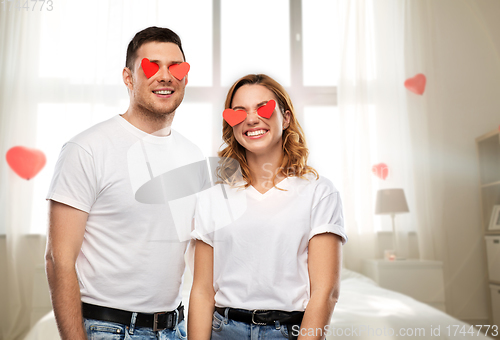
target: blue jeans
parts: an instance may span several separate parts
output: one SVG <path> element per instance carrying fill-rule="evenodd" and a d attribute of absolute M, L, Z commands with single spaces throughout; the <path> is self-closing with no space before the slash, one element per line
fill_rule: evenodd
<path fill-rule="evenodd" d="M 211 340 L 220 340 L 218 339 L 229 340 L 277 340 L 288 339 L 288 327 L 277 322 L 273 325 L 254 325 L 232 320 L 227 318 L 228 310 L 227 308 L 224 316 L 220 315 L 216 310 L 213 315 L 212 330 Z"/>
<path fill-rule="evenodd" d="M 88 340 L 169 340 L 187 339 L 185 325 L 185 319 L 176 325 L 173 329 L 166 329 L 154 332 L 151 328 L 135 327 L 135 322 L 128 325 L 98 320 L 84 318 L 84 324 L 87 334 Z"/>

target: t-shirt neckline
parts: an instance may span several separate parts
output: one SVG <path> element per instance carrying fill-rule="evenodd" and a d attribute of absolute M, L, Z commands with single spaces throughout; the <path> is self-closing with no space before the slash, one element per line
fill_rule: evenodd
<path fill-rule="evenodd" d="M 145 132 L 141 130 L 129 122 L 124 118 L 120 115 L 117 115 L 116 118 L 119 123 L 129 132 L 138 138 L 147 143 L 156 144 L 165 144 L 169 143 L 172 139 L 173 134 L 175 133 L 172 128 L 170 135 L 166 136 L 155 136 Z"/>
<path fill-rule="evenodd" d="M 286 177 L 277 183 L 271 188 L 264 193 L 259 192 L 253 185 L 250 185 L 249 188 L 250 192 L 253 192 L 255 197 L 256 197 L 260 200 L 261 200 L 267 197 L 277 190 L 276 186 L 280 187 L 282 189 L 286 189 L 286 185 L 289 177 Z M 285 184 L 285 187 L 282 186 Z"/>

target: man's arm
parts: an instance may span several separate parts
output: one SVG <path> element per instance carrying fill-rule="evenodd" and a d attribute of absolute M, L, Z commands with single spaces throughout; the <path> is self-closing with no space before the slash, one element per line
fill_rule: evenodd
<path fill-rule="evenodd" d="M 45 258 L 46 270 L 54 312 L 60 335 L 62 340 L 71 339 L 86 340 L 87 338 L 83 323 L 81 308 L 80 291 L 75 266 L 76 260 L 82 245 L 88 214 L 82 211 L 61 203 L 50 200 L 48 237 Z"/>

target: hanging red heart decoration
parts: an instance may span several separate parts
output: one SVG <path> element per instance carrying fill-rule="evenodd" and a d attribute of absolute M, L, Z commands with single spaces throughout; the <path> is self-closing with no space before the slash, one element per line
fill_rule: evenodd
<path fill-rule="evenodd" d="M 22 178 L 28 180 L 32 178 L 37 175 L 39 171 L 43 168 L 46 163 L 46 157 L 42 151 L 21 146 L 15 146 L 8 150 L 6 154 L 6 159 L 8 164 L 14 172 Z"/>
<path fill-rule="evenodd" d="M 384 163 L 380 163 L 372 166 L 372 171 L 374 174 L 375 175 L 381 179 L 384 180 L 387 178 L 389 171 L 388 166 Z"/>
<path fill-rule="evenodd" d="M 404 82 L 404 86 L 410 91 L 419 95 L 421 95 L 424 93 L 426 84 L 426 79 L 425 75 L 420 73 L 415 76 L 411 78 L 409 78 Z"/>

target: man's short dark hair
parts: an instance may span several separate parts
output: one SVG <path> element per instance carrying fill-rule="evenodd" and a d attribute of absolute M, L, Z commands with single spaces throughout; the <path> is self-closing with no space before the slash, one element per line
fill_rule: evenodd
<path fill-rule="evenodd" d="M 144 44 L 150 42 L 168 42 L 176 44 L 179 48 L 182 54 L 185 62 L 185 56 L 183 51 L 180 37 L 176 33 L 169 29 L 165 28 L 157 27 L 153 26 L 145 29 L 137 33 L 134 37 L 130 42 L 127 49 L 126 60 L 126 67 L 133 71 L 134 63 L 137 57 L 137 50 Z"/>

